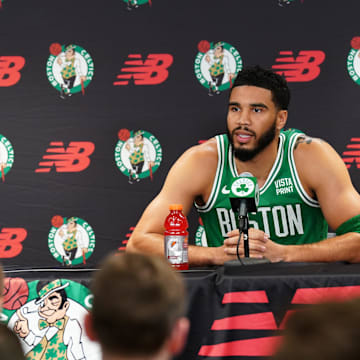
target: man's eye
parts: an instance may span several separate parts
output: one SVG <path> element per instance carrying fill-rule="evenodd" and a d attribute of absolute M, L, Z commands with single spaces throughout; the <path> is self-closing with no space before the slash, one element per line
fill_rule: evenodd
<path fill-rule="evenodd" d="M 262 112 L 263 109 L 261 108 L 255 108 L 252 110 L 256 113 L 258 113 Z"/>
<path fill-rule="evenodd" d="M 233 112 L 237 112 L 241 110 L 237 107 L 232 107 L 229 109 Z"/>

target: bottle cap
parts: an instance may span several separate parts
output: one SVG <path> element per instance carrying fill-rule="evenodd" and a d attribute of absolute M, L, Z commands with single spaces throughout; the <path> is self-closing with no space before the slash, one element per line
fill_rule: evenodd
<path fill-rule="evenodd" d="M 182 204 L 170 204 L 169 207 L 170 210 L 180 210 L 180 212 L 183 208 Z"/>

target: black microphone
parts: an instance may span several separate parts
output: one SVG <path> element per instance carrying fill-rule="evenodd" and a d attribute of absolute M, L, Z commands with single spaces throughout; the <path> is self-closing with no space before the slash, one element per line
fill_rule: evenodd
<path fill-rule="evenodd" d="M 244 237 L 244 253 L 245 257 L 249 257 L 248 228 L 248 212 L 256 212 L 259 201 L 259 190 L 256 178 L 252 174 L 248 172 L 242 172 L 239 177 L 234 179 L 231 184 L 229 196 L 233 212 L 238 213 L 238 217 L 239 239 L 238 246 L 240 241 L 241 233 L 243 233 Z M 238 248 L 237 250 L 238 257 L 239 259 Z"/>

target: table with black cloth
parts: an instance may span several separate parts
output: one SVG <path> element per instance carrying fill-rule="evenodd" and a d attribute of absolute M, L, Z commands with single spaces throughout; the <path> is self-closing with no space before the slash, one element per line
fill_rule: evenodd
<path fill-rule="evenodd" d="M 311 304 L 325 300 L 344 300 L 360 296 L 360 264 L 334 263 L 330 264 L 316 263 L 279 263 L 275 264 L 262 264 L 243 266 L 234 270 L 222 267 L 196 268 L 181 272 L 186 284 L 188 297 L 188 316 L 191 322 L 191 326 L 188 341 L 185 349 L 176 359 L 244 359 L 257 359 L 266 358 L 271 355 L 279 342 L 284 324 L 290 313 Z M 77 283 L 81 287 L 89 288 L 94 270 L 68 269 L 48 269 L 4 270 L 14 289 L 15 279 L 24 279 L 29 286 L 41 279 L 51 283 L 60 278 L 63 284 L 70 283 L 65 289 L 71 299 L 76 298 L 75 292 L 71 290 Z M 8 296 L 6 306 L 12 306 L 14 310 L 3 310 L 14 317 L 18 306 Z M 99 351 L 93 351 L 87 356 L 88 342 L 84 341 L 83 345 L 87 359 L 99 358 Z M 91 310 L 91 294 L 87 294 L 86 300 L 78 302 L 87 310 Z M 29 297 L 35 303 L 36 297 L 30 288 Z M 26 307 L 30 300 L 21 303 L 22 308 Z M 82 325 L 82 316 L 77 319 Z M 9 315 L 6 321 L 11 324 Z"/>

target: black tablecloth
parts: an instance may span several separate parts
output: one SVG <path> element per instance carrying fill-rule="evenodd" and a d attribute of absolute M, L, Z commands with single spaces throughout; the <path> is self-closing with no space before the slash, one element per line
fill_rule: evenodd
<path fill-rule="evenodd" d="M 264 358 L 270 356 L 281 336 L 282 329 L 288 315 L 293 311 L 316 302 L 331 299 L 341 300 L 360 296 L 360 264 L 333 263 L 329 264 L 278 263 L 243 266 L 231 271 L 226 267 L 196 268 L 181 272 L 185 280 L 188 294 L 188 315 L 191 321 L 191 328 L 186 348 L 176 359 L 192 359 L 249 358 Z M 30 287 L 39 280 L 52 281 L 58 279 L 70 283 L 69 290 L 76 283 L 89 288 L 91 281 L 91 277 L 96 270 L 58 269 L 28 269 L 26 270 L 6 270 L 5 275 L 10 278 L 23 278 Z M 91 295 L 88 294 L 84 304 L 85 310 L 91 310 Z M 28 292 L 34 297 L 34 288 Z"/>

